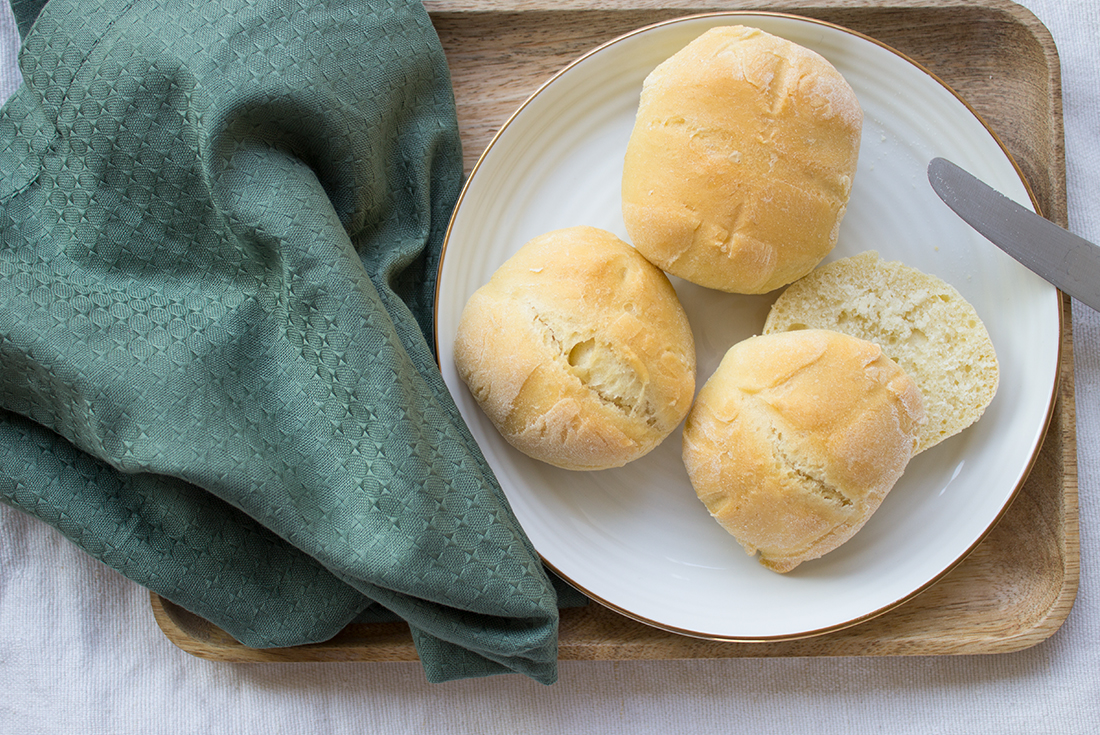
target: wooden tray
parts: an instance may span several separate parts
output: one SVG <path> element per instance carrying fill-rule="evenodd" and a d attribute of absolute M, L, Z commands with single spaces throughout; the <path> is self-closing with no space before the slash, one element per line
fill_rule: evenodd
<path fill-rule="evenodd" d="M 426 0 L 450 62 L 468 172 L 499 127 L 535 89 L 566 64 L 601 43 L 636 28 L 665 19 L 712 10 L 766 10 L 792 13 L 829 21 L 866 34 L 901 51 L 936 74 L 965 98 L 1004 142 L 1025 175 L 1044 215 L 1065 227 L 1067 219 L 1059 60 L 1050 33 L 1030 12 L 1006 0 L 830 1 L 744 3 L 720 0 Z M 959 566 L 922 594 L 885 614 L 848 629 L 799 640 L 761 643 L 714 642 L 675 635 L 632 621 L 597 604 L 562 612 L 559 658 L 577 660 L 997 653 L 1020 650 L 1046 639 L 1062 625 L 1076 596 L 1079 568 L 1073 357 L 1069 298 L 1064 299 L 1062 370 L 1058 398 L 1045 441 L 1024 487 L 993 531 Z M 351 625 L 327 643 L 262 651 L 246 648 L 216 627 L 154 594 L 152 604 L 156 621 L 174 644 L 198 657 L 226 661 L 414 661 L 418 658 L 405 623 Z"/>

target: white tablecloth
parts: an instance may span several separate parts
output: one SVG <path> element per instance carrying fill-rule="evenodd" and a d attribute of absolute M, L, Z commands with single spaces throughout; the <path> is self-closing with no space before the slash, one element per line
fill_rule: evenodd
<path fill-rule="evenodd" d="M 1049 639 L 1022 652 L 992 656 L 691 661 L 685 662 L 562 662 L 559 682 L 547 688 L 518 675 L 427 685 L 418 663 L 223 665 L 195 658 L 173 646 L 153 622 L 147 592 L 85 555 L 45 524 L 0 505 L 0 734 L 33 733 L 587 733 L 851 733 L 1100 733 L 1100 313 L 1074 302 L 1073 313 L 1079 460 L 1082 576 L 1076 602 L 1064 626 Z M 1095 0 L 1023 0 L 1053 34 L 1062 62 L 1071 230 L 1100 243 L 1100 115 L 1100 9 Z M 16 85 L 14 28 L 5 1 L 0 22 L 0 97 L 5 98 Z"/>

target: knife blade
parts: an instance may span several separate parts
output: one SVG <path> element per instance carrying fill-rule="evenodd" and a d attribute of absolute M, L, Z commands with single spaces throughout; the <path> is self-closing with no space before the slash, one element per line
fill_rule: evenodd
<path fill-rule="evenodd" d="M 927 168 L 928 179 L 934 191 L 949 207 L 974 229 L 1025 266 L 1061 290 L 1096 310 L 1100 310 L 1100 247 L 1076 235 L 1033 212 L 1005 196 L 955 164 L 942 158 L 933 158 Z"/>

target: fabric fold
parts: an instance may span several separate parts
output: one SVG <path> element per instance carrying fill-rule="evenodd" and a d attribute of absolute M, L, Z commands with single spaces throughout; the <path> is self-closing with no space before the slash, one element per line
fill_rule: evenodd
<path fill-rule="evenodd" d="M 447 222 L 461 185 L 462 161 L 450 81 L 441 47 L 422 5 L 404 0 L 328 2 L 305 0 L 54 0 L 21 8 L 36 15 L 20 54 L 24 85 L 0 113 L 0 164 L 8 187 L 0 204 L 0 498 L 52 524 L 102 561 L 256 647 L 323 641 L 374 604 L 409 620 L 430 681 L 516 671 L 548 684 L 556 678 L 557 601 L 555 591 L 446 389 L 429 346 L 436 269 Z"/>

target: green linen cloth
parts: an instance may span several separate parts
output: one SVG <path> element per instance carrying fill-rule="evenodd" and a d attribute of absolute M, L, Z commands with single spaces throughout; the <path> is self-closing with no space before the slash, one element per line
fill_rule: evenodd
<path fill-rule="evenodd" d="M 0 499 L 51 524 L 111 568 L 219 625 L 249 647 L 284 646 L 326 640 L 351 621 L 389 612 L 409 621 L 429 681 L 514 671 L 548 684 L 556 679 L 558 604 L 554 588 L 450 398 L 429 345 L 436 269 L 448 219 L 461 185 L 462 163 L 450 80 L 441 46 L 422 4 L 406 0 L 15 0 L 24 81 L 0 116 Z"/>

